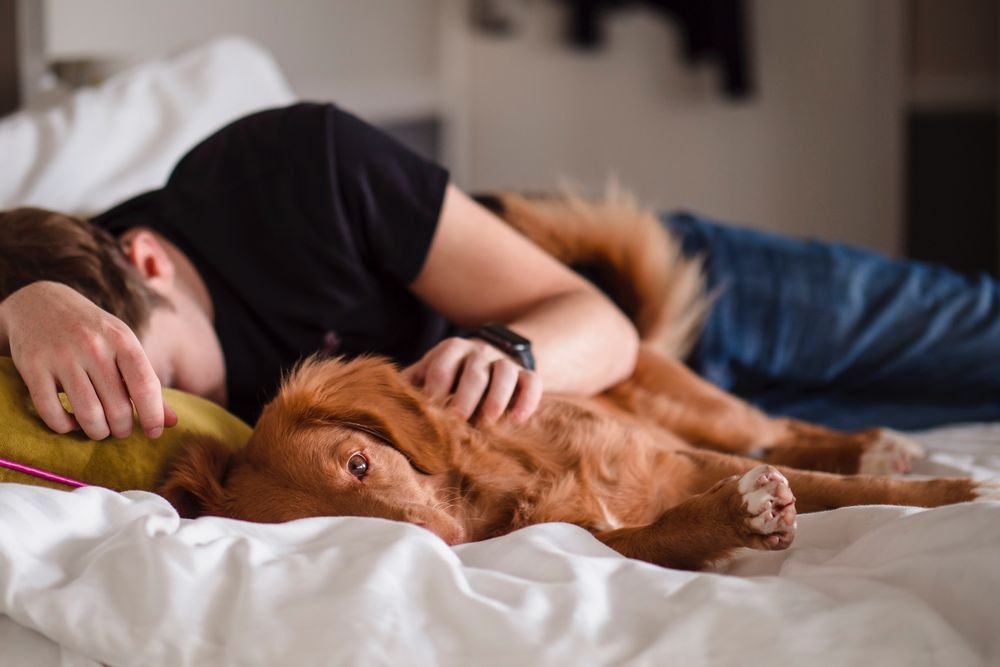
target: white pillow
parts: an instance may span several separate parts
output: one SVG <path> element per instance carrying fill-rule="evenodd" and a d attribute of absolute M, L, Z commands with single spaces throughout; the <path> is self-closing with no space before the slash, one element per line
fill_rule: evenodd
<path fill-rule="evenodd" d="M 162 186 L 176 161 L 196 143 L 230 121 L 258 109 L 288 104 L 296 99 L 272 57 L 259 46 L 243 38 L 227 37 L 169 59 L 153 61 L 125 71 L 94 87 L 77 90 L 68 100 L 42 111 L 17 113 L 0 120 L 0 210 L 29 205 L 82 215 L 95 214 L 135 194 Z"/>

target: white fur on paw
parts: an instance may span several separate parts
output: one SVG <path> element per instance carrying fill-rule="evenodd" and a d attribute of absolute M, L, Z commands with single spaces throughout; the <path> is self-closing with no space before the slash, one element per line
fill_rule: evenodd
<path fill-rule="evenodd" d="M 1000 501 L 1000 479 L 991 479 L 977 482 L 973 488 L 973 492 L 976 496 L 975 501 Z"/>
<path fill-rule="evenodd" d="M 754 533 L 764 536 L 766 545 L 774 550 L 788 547 L 794 538 L 797 523 L 796 519 L 795 500 L 786 478 L 773 466 L 761 465 L 744 474 L 738 482 L 738 489 L 750 518 L 746 521 Z"/>
<path fill-rule="evenodd" d="M 859 474 L 881 475 L 907 473 L 911 471 L 914 461 L 924 458 L 925 452 L 922 446 L 899 432 L 887 429 L 883 429 L 878 440 L 869 446 L 861 456 L 859 470 Z"/>

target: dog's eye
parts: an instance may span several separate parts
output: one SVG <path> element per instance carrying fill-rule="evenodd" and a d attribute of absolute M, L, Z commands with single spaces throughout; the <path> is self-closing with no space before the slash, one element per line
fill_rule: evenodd
<path fill-rule="evenodd" d="M 362 478 L 368 473 L 369 463 L 366 457 L 359 453 L 354 453 L 349 459 L 347 463 L 347 469 L 349 473 L 358 478 Z"/>

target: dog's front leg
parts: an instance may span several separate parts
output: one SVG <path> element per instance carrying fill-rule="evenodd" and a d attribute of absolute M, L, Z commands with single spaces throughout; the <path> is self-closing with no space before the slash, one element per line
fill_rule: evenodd
<path fill-rule="evenodd" d="M 694 570 L 704 569 L 724 559 L 734 550 L 741 547 L 772 550 L 788 548 L 794 538 L 796 523 L 795 499 L 784 476 L 773 466 L 761 465 L 741 475 L 734 475 L 721 481 L 707 491 L 667 510 L 655 521 L 647 526 L 618 529 L 597 534 L 598 539 L 625 556 L 672 568 Z"/>

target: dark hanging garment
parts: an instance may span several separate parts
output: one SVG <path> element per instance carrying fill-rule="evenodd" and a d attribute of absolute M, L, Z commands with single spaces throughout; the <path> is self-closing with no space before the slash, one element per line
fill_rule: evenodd
<path fill-rule="evenodd" d="M 564 0 L 569 6 L 569 36 L 571 43 L 580 48 L 595 49 L 602 45 L 604 39 L 601 22 L 608 11 L 629 5 L 641 4 L 652 7 L 665 17 L 677 23 L 684 41 L 684 55 L 689 62 L 712 60 L 718 62 L 722 69 L 724 94 L 732 98 L 745 98 L 752 94 L 745 0 Z"/>

